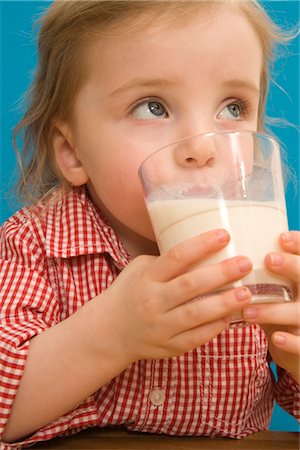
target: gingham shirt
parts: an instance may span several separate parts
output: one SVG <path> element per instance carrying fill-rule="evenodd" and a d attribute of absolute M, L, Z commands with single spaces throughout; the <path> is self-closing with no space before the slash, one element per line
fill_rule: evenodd
<path fill-rule="evenodd" d="M 136 362 L 76 408 L 21 442 L 9 445 L 2 443 L 1 450 L 15 449 L 62 434 L 78 431 L 89 426 L 126 425 L 130 430 L 181 435 L 223 436 L 240 438 L 259 430 L 267 430 L 272 412 L 274 398 L 289 412 L 299 417 L 299 390 L 297 384 L 281 369 L 276 384 L 267 360 L 267 341 L 260 327 L 256 325 L 247 325 L 225 331 L 208 343 L 179 357 L 161 360 L 149 360 Z M 65 319 L 84 304 L 107 288 L 131 259 L 112 229 L 92 202 L 84 189 L 75 189 L 47 207 L 41 204 L 29 209 L 25 207 L 3 224 L 0 237 L 0 434 L 5 427 L 24 370 L 30 338 Z"/>

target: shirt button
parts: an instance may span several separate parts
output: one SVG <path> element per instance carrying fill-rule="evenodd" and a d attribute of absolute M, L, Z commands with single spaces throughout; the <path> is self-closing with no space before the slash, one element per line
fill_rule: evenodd
<path fill-rule="evenodd" d="M 164 403 L 165 399 L 165 390 L 163 389 L 158 388 L 154 388 L 151 393 L 150 396 L 150 400 L 151 402 L 154 406 L 158 406 Z"/>

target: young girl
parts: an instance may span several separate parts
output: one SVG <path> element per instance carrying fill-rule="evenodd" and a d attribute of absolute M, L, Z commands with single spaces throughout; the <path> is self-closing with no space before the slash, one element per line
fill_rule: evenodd
<path fill-rule="evenodd" d="M 0 400 L 0 426 L 3 450 L 14 449 L 91 426 L 124 425 L 131 430 L 182 435 L 217 436 L 240 438 L 268 427 L 275 398 L 290 414 L 299 415 L 299 291 L 295 291 L 295 303 L 249 306 L 252 297 L 247 289 L 239 288 L 196 302 L 190 300 L 245 276 L 251 269 L 251 260 L 241 255 L 217 264 L 190 271 L 190 265 L 225 247 L 231 238 L 225 230 L 215 230 L 195 237 L 159 257 L 137 174 L 139 164 L 157 148 L 188 135 L 217 130 L 262 130 L 268 80 L 268 71 L 273 45 L 281 39 L 278 31 L 256 1 L 154 1 L 55 1 L 44 15 L 39 40 L 39 66 L 31 92 L 31 103 L 18 129 L 24 132 L 24 161 L 20 191 L 39 198 L 38 202 L 22 209 L 5 223 L 1 230 L 0 291 L 1 301 Z M 270 271 L 288 278 L 296 285 L 300 278 L 300 236 L 296 231 L 279 236 L 282 252 L 267 254 L 265 262 Z M 242 307 L 246 324 L 237 328 L 229 327 L 230 319 Z M 278 381 L 273 378 L 269 365 L 271 359 L 278 365 Z"/>

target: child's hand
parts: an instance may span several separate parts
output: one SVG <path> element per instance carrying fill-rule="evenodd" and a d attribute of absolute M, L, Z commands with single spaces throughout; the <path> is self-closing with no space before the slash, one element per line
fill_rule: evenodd
<path fill-rule="evenodd" d="M 109 289 L 108 312 L 116 336 L 114 343 L 119 342 L 123 346 L 117 350 L 123 357 L 126 353 L 129 362 L 141 359 L 156 359 L 176 356 L 192 349 L 210 340 L 227 327 L 230 317 L 250 301 L 250 292 L 245 288 L 233 289 L 222 294 L 203 299 L 189 301 L 197 297 L 204 296 L 211 291 L 216 291 L 226 284 L 245 276 L 251 269 L 251 262 L 245 257 L 235 257 L 217 264 L 191 269 L 191 265 L 204 259 L 209 255 L 223 248 L 229 241 L 229 235 L 222 231 L 212 231 L 189 240 L 178 245 L 173 249 L 158 257 L 148 256 L 141 256 L 132 261 L 120 274 Z"/>
<path fill-rule="evenodd" d="M 251 306 L 245 309 L 244 314 L 245 319 L 249 322 L 256 322 L 262 324 L 263 328 L 267 335 L 269 342 L 269 350 L 274 361 L 277 365 L 290 372 L 295 380 L 300 383 L 300 278 L 300 232 L 293 231 L 280 236 L 280 242 L 284 253 L 277 254 L 273 253 L 267 255 L 265 260 L 267 268 L 275 273 L 290 279 L 295 285 L 295 302 Z"/>

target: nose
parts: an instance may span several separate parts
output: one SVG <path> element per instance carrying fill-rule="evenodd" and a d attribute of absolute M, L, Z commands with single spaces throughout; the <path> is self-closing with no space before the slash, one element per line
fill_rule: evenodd
<path fill-rule="evenodd" d="M 204 135 L 200 137 L 198 136 L 192 137 L 186 140 L 179 141 L 175 150 L 175 157 L 176 163 L 182 167 L 191 168 L 200 168 L 206 166 L 210 167 L 214 165 L 216 161 L 216 147 L 213 139 L 209 137 Z"/>

